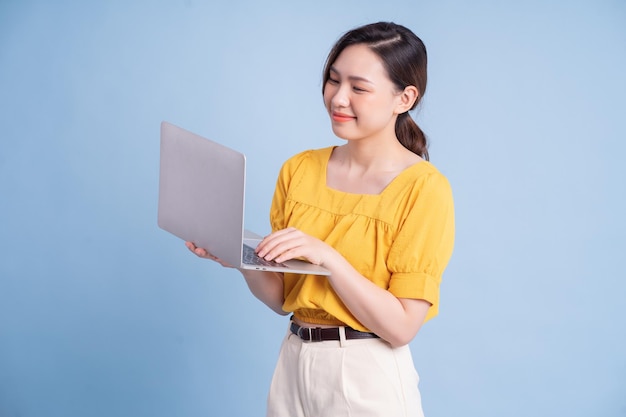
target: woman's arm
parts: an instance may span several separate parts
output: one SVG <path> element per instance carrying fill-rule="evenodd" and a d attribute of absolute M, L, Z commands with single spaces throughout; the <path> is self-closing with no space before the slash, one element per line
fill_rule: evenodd
<path fill-rule="evenodd" d="M 283 315 L 289 314 L 282 309 L 284 303 L 283 280 L 283 274 L 278 272 L 260 271 L 239 269 L 246 281 L 249 288 L 253 295 L 278 314 Z"/>
<path fill-rule="evenodd" d="M 407 344 L 416 336 L 424 321 L 431 304 L 425 300 L 398 298 L 388 291 L 377 286 L 354 269 L 340 254 L 336 253 L 325 260 L 324 266 L 332 271 L 331 276 L 328 278 L 335 291 L 352 314 L 366 327 L 394 346 L 401 346 Z"/>
<path fill-rule="evenodd" d="M 259 256 L 279 262 L 299 257 L 303 257 L 313 263 L 322 265 L 332 272 L 328 279 L 338 296 L 359 322 L 394 346 L 401 346 L 410 342 L 415 336 L 423 323 L 430 305 L 428 301 L 413 299 L 398 298 L 388 291 L 377 286 L 358 272 L 352 266 L 342 255 L 329 245 L 294 228 L 289 228 L 274 233 L 263 240 L 257 249 Z"/>
<path fill-rule="evenodd" d="M 281 309 L 284 302 L 283 283 L 283 274 L 277 272 L 246 270 L 237 268 L 239 272 L 243 275 L 250 290 L 255 297 L 261 301 L 278 314 L 284 315 L 289 314 Z M 228 268 L 235 268 L 231 265 L 226 263 L 220 259 L 207 252 L 205 249 L 196 247 L 192 242 L 186 242 L 187 248 L 199 257 L 215 261 Z"/>

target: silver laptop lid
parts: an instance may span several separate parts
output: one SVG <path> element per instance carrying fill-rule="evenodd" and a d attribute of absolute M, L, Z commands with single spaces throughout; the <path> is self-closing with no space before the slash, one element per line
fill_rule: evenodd
<path fill-rule="evenodd" d="M 245 155 L 167 122 L 161 122 L 161 151 L 158 214 L 158 226 L 186 241 L 191 241 L 223 260 L 234 266 L 241 265 L 243 233 L 245 176 Z"/>
<path fill-rule="evenodd" d="M 265 271 L 289 272 L 303 274 L 330 275 L 330 271 L 321 266 L 295 259 L 276 264 L 269 265 L 257 258 L 255 263 L 242 263 L 244 233 L 248 232 L 245 242 L 253 248 L 258 244 L 260 236 L 244 229 L 245 156 L 237 151 L 166 122 L 161 123 L 161 155 L 158 212 L 158 226 L 184 240 L 193 242 L 198 246 L 206 249 L 214 255 L 235 267 Z"/>

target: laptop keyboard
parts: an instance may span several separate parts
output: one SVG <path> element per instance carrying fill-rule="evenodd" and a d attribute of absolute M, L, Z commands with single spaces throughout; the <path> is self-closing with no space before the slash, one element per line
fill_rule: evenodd
<path fill-rule="evenodd" d="M 268 261 L 258 256 L 252 247 L 244 244 L 243 247 L 243 263 L 249 265 L 265 266 L 276 267 L 286 267 L 286 265 L 272 261 Z"/>

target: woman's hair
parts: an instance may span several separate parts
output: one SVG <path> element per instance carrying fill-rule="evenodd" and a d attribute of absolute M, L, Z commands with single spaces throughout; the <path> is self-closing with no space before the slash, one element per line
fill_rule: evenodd
<path fill-rule="evenodd" d="M 323 92 L 330 75 L 330 69 L 340 54 L 346 47 L 359 44 L 365 44 L 380 57 L 390 79 L 400 92 L 411 85 L 418 89 L 418 97 L 410 110 L 414 109 L 420 101 L 426 89 L 427 77 L 427 52 L 424 44 L 412 31 L 403 26 L 389 22 L 379 22 L 356 28 L 344 34 L 336 43 L 331 50 L 326 61 L 323 76 Z M 396 136 L 402 145 L 411 151 L 428 160 L 427 140 L 425 135 L 407 111 L 399 115 L 395 127 Z"/>

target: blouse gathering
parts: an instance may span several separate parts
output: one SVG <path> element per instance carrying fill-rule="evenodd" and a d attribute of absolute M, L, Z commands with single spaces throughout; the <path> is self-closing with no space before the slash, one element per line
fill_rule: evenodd
<path fill-rule="evenodd" d="M 294 156 L 285 162 L 279 174 L 270 212 L 272 231 L 294 227 L 325 242 L 337 250 L 358 272 L 378 286 L 389 291 L 398 298 L 423 299 L 431 304 L 425 320 L 433 318 L 439 312 L 439 289 L 443 272 L 452 254 L 454 242 L 454 214 L 452 193 L 448 180 L 430 162 L 422 161 L 404 170 L 379 194 L 352 194 L 329 188 L 326 183 L 326 168 L 334 147 L 305 151 Z M 348 310 L 334 291 L 325 276 L 285 273 L 283 310 L 293 313 L 300 320 L 314 324 L 345 325 L 361 331 L 368 331 Z"/>

